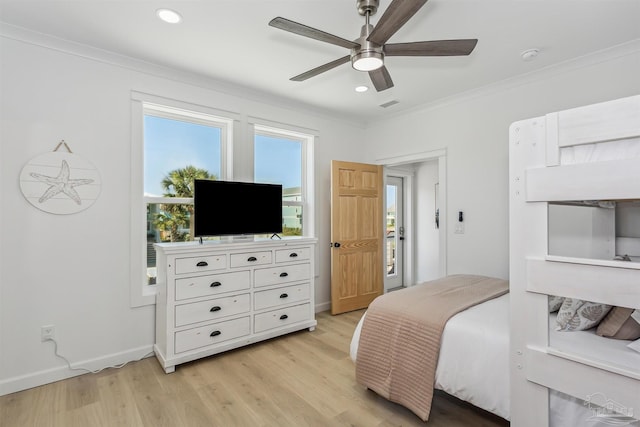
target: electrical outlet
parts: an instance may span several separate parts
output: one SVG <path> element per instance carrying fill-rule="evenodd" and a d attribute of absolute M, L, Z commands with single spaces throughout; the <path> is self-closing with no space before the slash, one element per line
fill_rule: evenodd
<path fill-rule="evenodd" d="M 49 340 L 53 340 L 55 337 L 55 325 L 45 325 L 41 326 L 41 341 L 44 342 Z"/>

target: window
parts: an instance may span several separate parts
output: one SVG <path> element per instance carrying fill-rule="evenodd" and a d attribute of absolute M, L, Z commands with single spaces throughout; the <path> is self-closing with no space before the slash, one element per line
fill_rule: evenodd
<path fill-rule="evenodd" d="M 191 219 L 193 212 L 193 179 L 220 179 L 223 170 L 222 157 L 222 136 L 226 123 L 221 122 L 214 117 L 191 112 L 177 111 L 163 107 L 144 105 L 144 198 L 148 228 L 146 239 L 147 284 L 155 284 L 155 253 L 152 243 L 186 241 L 193 240 L 193 226 Z"/>
<path fill-rule="evenodd" d="M 254 125 L 254 182 L 281 184 L 283 188 L 283 235 L 287 236 L 306 235 L 313 235 L 313 213 L 311 208 L 313 181 L 313 164 L 312 157 L 313 135 L 259 125 Z"/>
<path fill-rule="evenodd" d="M 132 153 L 132 187 L 133 195 L 132 230 L 132 306 L 154 303 L 156 272 L 154 243 L 193 240 L 193 233 L 191 219 L 193 208 L 193 179 L 229 179 L 231 160 L 229 148 L 231 138 L 232 120 L 200 111 L 195 105 L 193 110 L 141 101 L 134 103 L 134 149 Z"/>
<path fill-rule="evenodd" d="M 192 181 L 195 177 L 283 184 L 283 226 L 285 235 L 314 236 L 313 146 L 316 135 L 313 131 L 282 125 L 276 125 L 259 119 L 243 118 L 240 114 L 217 110 L 198 104 L 193 104 L 138 92 L 132 92 L 131 181 L 130 294 L 132 307 L 154 304 L 156 291 L 155 242 L 191 240 L 193 235 L 191 220 L 193 204 Z M 241 125 L 246 127 L 247 133 L 241 132 L 234 140 L 234 128 Z M 232 145 L 239 154 L 235 161 L 232 154 Z"/>

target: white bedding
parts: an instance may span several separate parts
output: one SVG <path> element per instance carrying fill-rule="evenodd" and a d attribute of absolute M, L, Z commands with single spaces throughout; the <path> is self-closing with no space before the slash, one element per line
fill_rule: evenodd
<path fill-rule="evenodd" d="M 508 359 L 509 337 L 509 294 L 502 296 L 470 308 L 452 317 L 445 326 L 441 342 L 440 354 L 436 371 L 434 387 L 509 420 L 509 363 Z M 357 348 L 364 315 L 356 328 L 351 343 L 350 351 L 351 359 L 355 362 L 357 354 Z"/>
<path fill-rule="evenodd" d="M 510 419 L 509 368 L 509 293 L 470 308 L 454 316 L 447 322 L 442 336 L 440 353 L 435 378 L 435 388 L 468 402 L 508 420 Z M 566 427 L 587 425 L 586 421 L 592 414 L 589 408 L 580 400 L 552 390 L 550 394 L 550 427 Z M 610 347 L 598 345 L 598 341 L 617 341 L 600 337 L 590 332 L 553 332 L 553 346 L 559 349 L 568 348 L 579 334 L 588 334 L 594 347 Z M 356 326 L 350 346 L 350 356 L 355 364 L 360 333 L 364 315 Z M 628 341 L 614 342 L 610 350 L 600 350 L 605 358 L 609 351 L 619 351 Z M 589 427 L 605 427 L 609 424 L 589 420 Z M 635 357 L 635 352 L 627 349 L 629 358 Z"/>
<path fill-rule="evenodd" d="M 637 371 L 637 367 L 640 366 L 640 353 L 633 351 L 627 347 L 631 341 L 604 338 L 595 334 L 595 328 L 586 331 L 582 331 L 578 334 L 574 332 L 562 332 L 556 331 L 554 327 L 556 314 L 554 313 L 550 319 L 549 343 L 551 347 L 561 351 L 587 357 L 592 360 L 610 364 L 614 361 L 619 367 L 633 371 Z M 607 344 L 602 346 L 603 341 Z"/>

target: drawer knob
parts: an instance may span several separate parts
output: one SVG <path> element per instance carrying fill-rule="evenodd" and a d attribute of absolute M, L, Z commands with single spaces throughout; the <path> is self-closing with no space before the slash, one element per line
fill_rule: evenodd
<path fill-rule="evenodd" d="M 288 317 L 288 315 L 284 314 L 280 316 L 280 320 L 286 320 Z"/>
<path fill-rule="evenodd" d="M 212 282 L 210 285 L 210 287 L 217 287 L 221 286 L 221 282 L 217 281 L 216 282 Z"/>
<path fill-rule="evenodd" d="M 201 261 L 196 264 L 197 267 L 204 267 L 208 266 L 208 263 L 205 261 Z"/>
<path fill-rule="evenodd" d="M 247 261 L 249 262 L 253 262 L 257 261 L 257 258 L 252 256 L 248 258 Z"/>
<path fill-rule="evenodd" d="M 294 252 L 290 254 L 289 257 L 294 258 L 298 257 L 298 254 Z"/>
<path fill-rule="evenodd" d="M 282 293 L 280 296 L 281 299 L 287 298 L 288 296 L 288 294 L 286 293 Z"/>
<path fill-rule="evenodd" d="M 221 335 L 221 331 L 217 330 L 215 331 L 213 331 L 210 335 L 210 337 L 214 337 L 220 335 Z"/>
<path fill-rule="evenodd" d="M 288 275 L 288 273 L 284 272 L 280 274 L 279 277 L 287 277 Z"/>
<path fill-rule="evenodd" d="M 211 308 L 210 311 L 211 312 L 216 312 L 221 310 L 221 307 L 219 306 L 215 306 Z"/>

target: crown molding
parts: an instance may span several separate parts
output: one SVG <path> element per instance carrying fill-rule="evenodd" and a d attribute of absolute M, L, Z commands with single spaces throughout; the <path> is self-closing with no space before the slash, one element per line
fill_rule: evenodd
<path fill-rule="evenodd" d="M 0 37 L 53 50 L 66 54 L 71 55 L 146 74 L 218 92 L 256 102 L 260 102 L 282 108 L 305 112 L 328 119 L 362 127 L 364 127 L 365 121 L 360 117 L 353 116 L 351 117 L 336 113 L 330 110 L 318 108 L 307 103 L 299 102 L 267 92 L 261 91 L 219 80 L 199 74 L 161 65 L 76 42 L 71 41 L 10 24 L 0 21 Z"/>
<path fill-rule="evenodd" d="M 483 97 L 497 92 L 508 91 L 520 86 L 547 79 L 569 72 L 617 59 L 623 57 L 640 53 L 640 39 L 635 39 L 630 41 L 602 50 L 547 66 L 538 70 L 519 75 L 453 95 L 428 103 L 409 108 L 376 120 L 377 123 L 419 112 L 424 112 L 441 108 Z"/>
<path fill-rule="evenodd" d="M 168 67 L 79 43 L 37 32 L 0 21 L 0 37 L 14 40 L 58 51 L 63 53 L 88 59 L 174 81 L 199 87 L 256 102 L 264 103 L 287 109 L 302 110 L 310 114 L 364 128 L 372 122 L 357 116 L 348 116 L 276 95 L 204 76 L 199 74 Z M 640 39 L 635 39 L 628 42 L 526 73 L 410 108 L 389 114 L 384 117 L 376 117 L 375 124 L 410 114 L 437 109 L 489 95 L 494 93 L 508 90 L 537 81 L 548 79 L 561 74 L 612 60 L 640 52 Z"/>

